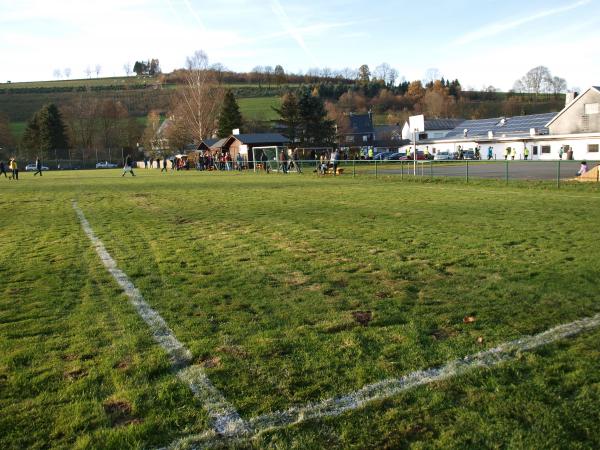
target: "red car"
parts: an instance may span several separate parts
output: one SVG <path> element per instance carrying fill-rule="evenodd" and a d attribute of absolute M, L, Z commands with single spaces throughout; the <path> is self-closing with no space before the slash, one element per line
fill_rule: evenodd
<path fill-rule="evenodd" d="M 425 160 L 427 159 L 423 151 L 417 151 L 417 160 Z M 398 159 L 405 161 L 413 161 L 414 159 L 414 155 L 411 153 L 410 157 L 405 156 Z"/>

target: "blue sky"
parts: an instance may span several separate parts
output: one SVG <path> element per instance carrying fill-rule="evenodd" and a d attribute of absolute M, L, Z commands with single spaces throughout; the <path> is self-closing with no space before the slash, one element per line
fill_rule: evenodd
<path fill-rule="evenodd" d="M 86 66 L 102 65 L 102 76 L 122 75 L 124 63 L 140 59 L 159 58 L 165 71 L 183 66 L 186 56 L 202 48 L 213 63 L 219 62 L 234 70 L 249 70 L 258 65 L 282 65 L 287 71 L 306 72 L 310 67 L 355 68 L 366 63 L 372 68 L 386 61 L 408 80 L 423 79 L 428 68 L 437 68 L 447 78 L 459 78 L 465 86 L 480 88 L 487 85 L 509 90 L 514 81 L 535 65 L 547 65 L 554 74 L 567 79 L 569 86 L 583 88 L 600 82 L 600 0 L 533 0 L 527 1 L 455 0 L 451 2 L 364 0 L 218 0 L 0 0 L 0 80 L 23 81 L 53 78 L 54 69 L 71 68 L 71 78 L 83 77 Z"/>

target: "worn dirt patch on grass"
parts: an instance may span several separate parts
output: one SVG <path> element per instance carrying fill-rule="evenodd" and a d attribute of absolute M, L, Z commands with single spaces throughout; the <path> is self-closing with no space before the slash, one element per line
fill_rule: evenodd
<path fill-rule="evenodd" d="M 64 378 L 68 380 L 76 380 L 84 377 L 88 375 L 88 371 L 86 369 L 80 368 L 76 368 L 78 369 L 72 369 L 68 371 L 66 371 L 63 375 Z"/>
<path fill-rule="evenodd" d="M 372 312 L 370 311 L 356 311 L 352 313 L 352 316 L 357 323 L 365 327 L 372 321 L 373 317 Z"/>

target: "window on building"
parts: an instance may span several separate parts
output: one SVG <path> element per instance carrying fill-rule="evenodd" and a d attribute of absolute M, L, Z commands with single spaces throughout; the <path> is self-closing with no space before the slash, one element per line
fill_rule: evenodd
<path fill-rule="evenodd" d="M 544 154 L 550 154 L 551 152 L 551 146 L 542 146 L 541 149 L 541 153 Z"/>
<path fill-rule="evenodd" d="M 590 104 L 585 104 L 584 107 L 584 113 L 585 115 L 589 115 L 600 114 L 600 103 L 594 103 Z"/>
<path fill-rule="evenodd" d="M 347 135 L 346 138 L 346 142 L 354 142 L 354 136 L 350 135 Z"/>
<path fill-rule="evenodd" d="M 370 136 L 366 135 L 363 135 L 363 141 L 364 143 L 368 142 L 368 137 Z"/>
<path fill-rule="evenodd" d="M 537 156 L 539 151 L 539 147 L 537 146 L 533 146 L 532 150 L 532 154 L 535 156 Z"/>
<path fill-rule="evenodd" d="M 591 153 L 598 153 L 599 151 L 599 144 L 588 144 L 588 152 Z"/>

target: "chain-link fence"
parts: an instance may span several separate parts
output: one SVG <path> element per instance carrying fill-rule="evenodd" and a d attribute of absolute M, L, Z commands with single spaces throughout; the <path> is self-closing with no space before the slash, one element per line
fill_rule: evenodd
<path fill-rule="evenodd" d="M 431 179 L 440 178 L 461 179 L 466 182 L 479 179 L 498 180 L 507 182 L 520 180 L 545 181 L 555 182 L 559 187 L 561 182 L 577 179 L 583 162 L 562 160 L 550 161 L 527 161 L 519 160 L 497 161 L 461 160 L 440 161 L 426 160 L 412 161 L 340 160 L 337 166 L 336 175 L 357 177 L 361 176 L 388 177 Z M 333 165 L 328 161 L 298 161 L 303 172 L 311 172 L 324 176 L 333 175 Z M 589 176 L 599 172 L 596 168 L 600 163 L 587 163 L 588 177 L 587 181 L 600 181 Z"/>

